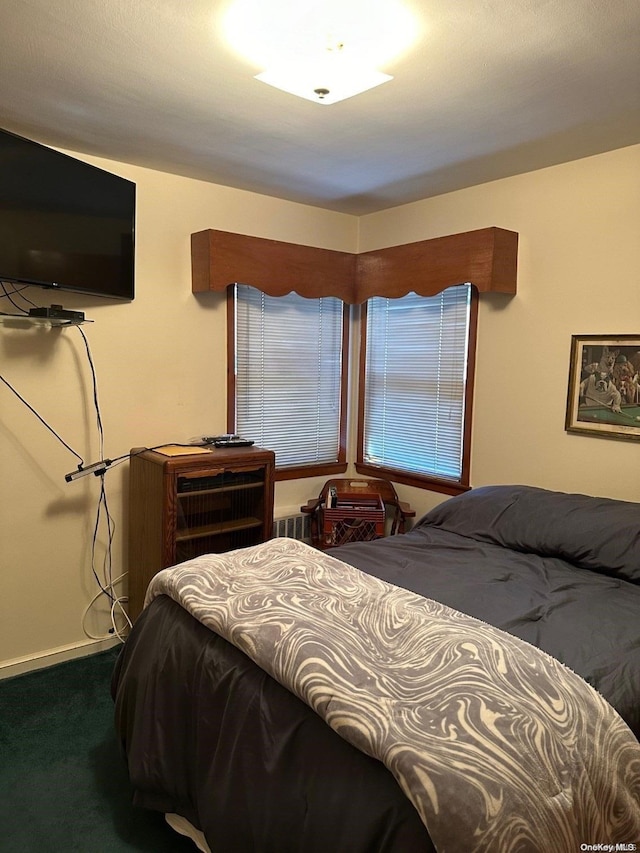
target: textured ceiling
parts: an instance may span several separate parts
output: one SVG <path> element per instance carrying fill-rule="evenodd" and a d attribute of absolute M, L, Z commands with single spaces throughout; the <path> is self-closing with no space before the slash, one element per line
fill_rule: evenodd
<path fill-rule="evenodd" d="M 269 87 L 252 77 L 263 69 L 249 64 L 232 52 L 223 39 L 221 19 L 228 2 L 207 0 L 3 0 L 0 10 L 0 127 L 47 144 L 358 215 L 640 142 L 640 1 L 630 0 L 410 0 L 420 24 L 420 36 L 410 53 L 380 69 L 394 76 L 394 81 L 332 106 L 320 106 Z"/>

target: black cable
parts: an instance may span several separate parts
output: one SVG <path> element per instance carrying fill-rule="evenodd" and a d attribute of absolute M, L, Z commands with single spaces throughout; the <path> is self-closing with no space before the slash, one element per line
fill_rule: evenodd
<path fill-rule="evenodd" d="M 1 374 L 0 379 L 18 398 L 59 441 L 78 459 L 80 460 L 80 467 L 84 465 L 84 459 L 68 444 L 57 433 L 19 393 Z"/>
<path fill-rule="evenodd" d="M 18 312 L 21 312 L 17 316 L 23 317 L 24 316 L 28 316 L 28 311 L 17 304 L 12 298 L 10 294 L 5 291 L 4 285 L 3 287 L 4 295 Z"/>
<path fill-rule="evenodd" d="M 7 292 L 7 283 L 3 282 L 1 284 L 3 292 L 3 296 L 7 298 L 16 309 L 24 314 L 28 314 L 28 311 L 17 304 L 12 297 L 17 294 L 22 299 L 34 307 L 38 307 L 34 302 L 27 297 L 22 295 L 22 291 L 28 288 L 30 285 L 25 285 L 19 288 L 14 285 L 16 284 L 10 283 L 12 287 L 12 292 Z"/>
<path fill-rule="evenodd" d="M 15 309 L 22 313 L 17 316 L 23 316 L 29 313 L 26 310 L 16 303 L 12 297 L 13 294 L 8 292 L 5 285 L 2 284 L 3 297 L 8 299 Z"/>
<path fill-rule="evenodd" d="M 80 326 L 75 326 L 83 339 L 92 376 L 94 408 L 95 406 L 99 437 L 100 455 L 101 459 L 104 458 L 104 433 L 98 398 L 97 379 L 94 364 L 89 345 L 86 335 Z"/>
<path fill-rule="evenodd" d="M 14 288 L 14 293 L 20 296 L 21 300 L 22 299 L 33 307 L 41 307 L 35 302 L 26 296 L 25 297 L 22 293 L 23 290 L 27 289 L 27 287 L 23 287 L 21 288 Z"/>
<path fill-rule="evenodd" d="M 92 540 L 91 555 L 91 567 L 95 578 L 102 592 L 113 603 L 115 599 L 112 587 L 112 547 L 115 530 L 114 520 L 109 510 L 107 495 L 105 487 L 105 468 L 98 474 L 101 482 L 100 491 Z M 97 378 L 93 359 L 87 337 L 83 330 L 78 325 L 77 329 L 83 340 L 91 372 L 92 380 L 93 399 L 99 436 L 100 454 L 101 459 L 104 459 L 104 431 L 99 402 Z M 107 530 L 107 538 L 103 568 L 104 583 L 100 580 L 95 563 L 97 540 L 103 513 Z"/>
<path fill-rule="evenodd" d="M 82 329 L 78 326 L 76 327 L 83 338 L 92 374 L 93 384 L 93 397 L 96 410 L 98 428 L 100 437 L 100 461 L 105 462 L 106 467 L 112 467 L 122 463 L 130 458 L 148 450 L 154 450 L 166 446 L 167 442 L 151 447 L 144 447 L 133 454 L 129 453 L 107 460 L 104 459 L 104 436 L 103 427 L 98 398 L 97 381 L 95 369 L 87 337 Z M 186 444 L 179 444 L 172 442 L 176 446 L 190 447 L 198 445 Z M 98 476 L 103 476 L 106 470 L 98 474 Z"/>
<path fill-rule="evenodd" d="M 96 515 L 92 539 L 91 556 L 91 566 L 93 574 L 102 593 L 106 595 L 112 603 L 116 600 L 112 590 L 112 545 L 115 533 L 115 523 L 108 507 L 108 503 L 103 472 L 100 476 L 101 483 L 100 494 L 96 511 Z M 104 577 L 104 585 L 98 574 L 95 563 L 95 554 L 100 523 L 104 511 L 107 528 L 107 543 L 105 553 L 105 559 L 103 567 Z"/>
<path fill-rule="evenodd" d="M 113 543 L 115 535 L 115 522 L 109 508 L 105 480 L 106 469 L 111 465 L 111 460 L 104 459 L 104 434 L 103 423 L 99 403 L 97 378 L 93 359 L 88 340 L 82 329 L 77 328 L 83 339 L 92 376 L 93 390 L 93 397 L 99 434 L 101 459 L 105 466 L 100 470 L 94 473 L 100 477 L 100 493 L 97 507 L 91 547 L 91 569 L 101 593 L 107 597 L 111 604 L 111 614 L 112 626 L 108 634 L 116 634 L 121 641 L 122 637 L 115 624 L 114 608 L 118 603 L 130 627 L 131 623 L 122 607 L 122 598 L 116 595 L 114 590 L 113 569 Z M 96 566 L 96 547 L 101 523 L 106 524 L 107 538 L 102 569 L 103 580 L 100 579 Z"/>

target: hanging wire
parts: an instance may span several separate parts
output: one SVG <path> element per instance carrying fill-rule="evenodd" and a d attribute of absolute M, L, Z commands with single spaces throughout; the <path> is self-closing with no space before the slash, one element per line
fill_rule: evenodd
<path fill-rule="evenodd" d="M 28 314 L 28 310 L 19 305 L 14 301 L 13 296 L 18 296 L 29 304 L 34 307 L 38 307 L 35 303 L 26 296 L 23 295 L 23 291 L 27 289 L 30 285 L 25 285 L 18 287 L 14 284 L 10 282 L 0 282 L 1 287 L 3 292 L 0 294 L 0 298 L 7 298 L 10 303 L 22 314 Z M 11 285 L 11 290 L 7 291 L 7 285 Z"/>
<path fill-rule="evenodd" d="M 106 468 L 98 475 L 100 479 L 100 492 L 97 506 L 91 546 L 91 570 L 101 591 L 94 598 L 85 612 L 85 618 L 92 604 L 103 594 L 110 600 L 111 628 L 107 636 L 93 639 L 104 639 L 115 634 L 122 642 L 124 639 L 122 630 L 116 625 L 116 612 L 123 616 L 129 628 L 132 624 L 123 605 L 128 601 L 127 597 L 117 595 L 114 586 L 116 582 L 113 577 L 113 543 L 115 532 L 115 523 L 109 508 L 105 482 Z M 99 401 L 97 377 L 88 339 L 81 327 L 76 327 L 83 340 L 92 377 L 92 392 L 99 438 L 100 459 L 104 459 L 104 430 Z M 101 578 L 96 567 L 96 552 L 100 527 L 106 527 L 106 541 Z M 118 578 L 119 581 L 126 573 Z"/>
<path fill-rule="evenodd" d="M 58 440 L 61 444 L 73 454 L 76 458 L 80 460 L 80 466 L 84 465 L 84 458 L 74 450 L 40 415 L 12 385 L 0 374 L 0 379 L 16 396 L 38 419 Z"/>

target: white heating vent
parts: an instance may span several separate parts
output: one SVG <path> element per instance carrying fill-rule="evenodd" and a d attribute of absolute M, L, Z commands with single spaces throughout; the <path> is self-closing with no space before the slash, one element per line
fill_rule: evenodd
<path fill-rule="evenodd" d="M 302 513 L 275 519 L 274 518 L 272 538 L 286 537 L 310 543 L 310 517 Z"/>

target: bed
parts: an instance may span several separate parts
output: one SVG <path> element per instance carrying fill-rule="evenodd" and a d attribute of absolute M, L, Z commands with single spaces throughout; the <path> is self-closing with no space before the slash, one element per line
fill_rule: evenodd
<path fill-rule="evenodd" d="M 277 540 L 229 554 L 200 557 L 158 574 L 149 587 L 147 603 L 122 650 L 113 677 L 116 727 L 128 765 L 136 805 L 173 815 L 172 822 L 198 830 L 202 848 L 218 853 L 257 851 L 268 853 L 429 853 L 433 851 L 578 850 L 581 844 L 634 844 L 640 834 L 640 504 L 518 486 L 493 486 L 475 489 L 438 505 L 406 534 L 320 552 L 293 540 Z"/>

